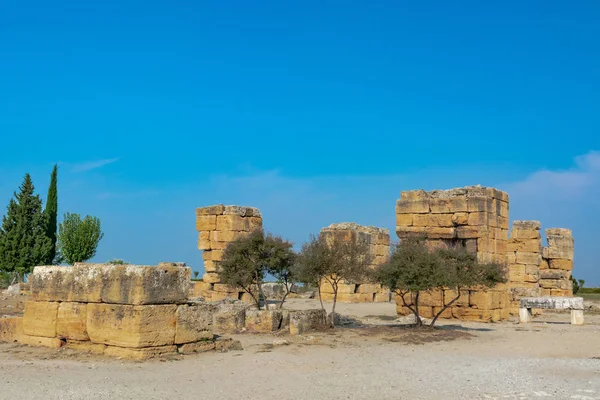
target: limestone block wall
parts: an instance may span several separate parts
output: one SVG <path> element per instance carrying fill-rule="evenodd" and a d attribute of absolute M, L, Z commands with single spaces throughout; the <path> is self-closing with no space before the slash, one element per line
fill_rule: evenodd
<path fill-rule="evenodd" d="M 551 228 L 546 230 L 546 235 L 548 246 L 543 249 L 540 267 L 540 278 L 539 283 L 541 295 L 546 296 L 573 296 L 572 290 L 571 273 L 573 268 L 574 250 L 574 241 L 571 230 L 562 228 Z"/>
<path fill-rule="evenodd" d="M 388 260 L 390 253 L 390 241 L 389 230 L 383 228 L 364 226 L 353 223 L 336 223 L 322 229 L 320 235 L 330 240 L 349 242 L 355 240 L 365 240 L 369 245 L 369 252 L 373 259 L 372 264 L 367 267 L 372 269 L 384 263 Z M 350 303 L 367 302 L 387 302 L 391 300 L 391 295 L 390 291 L 381 287 L 380 285 L 368 282 L 344 282 L 338 286 L 338 294 L 337 301 Z M 334 296 L 333 287 L 327 281 L 323 281 L 321 287 L 321 295 L 323 300 L 328 301 L 332 301 Z"/>
<path fill-rule="evenodd" d="M 542 262 L 542 239 L 540 231 L 541 225 L 539 221 L 514 221 L 510 237 L 507 244 L 506 258 L 508 271 L 508 285 L 509 289 L 511 314 L 517 315 L 521 297 L 536 297 L 541 295 L 540 286 L 540 266 Z"/>
<path fill-rule="evenodd" d="M 482 261 L 494 261 L 503 262 L 505 257 L 508 228 L 509 203 L 507 194 L 497 189 L 477 186 L 472 186 L 448 190 L 438 190 L 427 192 L 423 190 L 404 191 L 396 204 L 396 230 L 398 237 L 402 239 L 411 236 L 424 236 L 431 246 L 461 245 L 478 255 L 478 259 Z"/>
<path fill-rule="evenodd" d="M 476 254 L 479 260 L 485 262 L 505 262 L 508 233 L 509 201 L 508 194 L 497 189 L 478 186 L 470 186 L 448 190 L 438 190 L 427 192 L 423 190 L 404 191 L 396 204 L 396 231 L 400 240 L 413 236 L 423 236 L 430 247 L 461 246 Z M 479 321 L 496 321 L 509 318 L 509 294 L 505 285 L 500 285 L 492 289 L 463 291 L 460 299 L 445 311 L 440 317 Z M 457 295 L 453 290 L 436 290 L 421 294 L 419 308 L 420 316 L 430 319 Z M 396 296 L 397 314 L 406 315 L 411 313 L 400 297 Z M 411 301 L 407 298 L 409 306 Z"/>
<path fill-rule="evenodd" d="M 236 288 L 231 288 L 220 283 L 221 280 L 217 272 L 217 263 L 222 260 L 223 252 L 227 245 L 240 237 L 257 229 L 262 229 L 262 217 L 258 208 L 231 205 L 227 206 L 221 204 L 212 206 L 197 208 L 196 213 L 196 228 L 199 233 L 198 242 L 198 249 L 203 251 L 203 257 L 205 273 L 201 282 L 197 282 L 194 287 L 193 294 L 214 301 L 226 298 L 234 298 L 249 301 L 247 294 Z"/>
<path fill-rule="evenodd" d="M 55 348 L 66 347 L 95 353 L 134 359 L 142 359 L 166 353 L 184 353 L 196 351 L 198 346 L 205 350 L 213 342 L 213 305 L 188 303 L 191 272 L 189 268 L 162 263 L 160 267 L 150 266 L 92 264 L 80 264 L 71 267 L 53 266 L 36 267 L 30 276 L 31 298 L 26 304 L 23 318 L 12 319 L 14 338 L 21 343 Z"/>
<path fill-rule="evenodd" d="M 515 221 L 508 239 L 509 198 L 506 193 L 493 188 L 472 186 L 444 191 L 426 192 L 422 190 L 402 192 L 396 206 L 397 235 L 401 239 L 414 235 L 424 236 L 430 246 L 463 246 L 469 251 L 476 253 L 480 261 L 500 262 L 507 264 L 508 282 L 485 291 L 470 290 L 441 317 L 477 320 L 494 320 L 508 318 L 509 314 L 518 314 L 519 301 L 522 297 L 549 296 L 572 296 L 571 271 L 573 267 L 574 245 L 572 234 L 569 229 L 555 228 L 545 230 L 549 247 L 542 246 L 541 225 L 539 221 Z M 453 292 L 445 290 L 426 294 L 421 299 L 420 313 L 425 317 L 435 314 L 443 304 L 453 298 Z M 397 296 L 397 312 L 405 316 L 409 311 Z"/>

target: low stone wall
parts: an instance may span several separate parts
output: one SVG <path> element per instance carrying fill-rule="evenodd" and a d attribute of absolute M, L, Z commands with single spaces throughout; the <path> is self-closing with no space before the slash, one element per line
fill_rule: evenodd
<path fill-rule="evenodd" d="M 29 278 L 31 289 L 31 299 L 26 303 L 24 317 L 0 320 L 0 340 L 13 341 L 31 345 L 55 348 L 64 347 L 131 359 L 142 359 L 166 353 L 186 353 L 214 349 L 217 345 L 213 339 L 213 317 L 216 306 L 212 304 L 188 302 L 191 272 L 189 268 L 161 263 L 160 267 L 148 266 L 89 264 L 69 267 L 51 266 L 36 267 Z"/>
<path fill-rule="evenodd" d="M 336 223 L 322 229 L 320 235 L 328 240 L 346 242 L 361 239 L 367 241 L 369 248 L 369 253 L 372 257 L 372 262 L 367 268 L 373 269 L 386 262 L 390 255 L 390 242 L 389 229 L 361 225 L 346 222 L 347 223 Z M 337 301 L 345 303 L 384 302 L 389 302 L 391 299 L 391 292 L 387 289 L 381 287 L 381 285 L 367 282 L 362 282 L 355 283 L 344 281 L 338 287 Z M 321 296 L 324 301 L 333 301 L 334 297 L 334 291 L 332 285 L 324 279 L 321 284 Z"/>

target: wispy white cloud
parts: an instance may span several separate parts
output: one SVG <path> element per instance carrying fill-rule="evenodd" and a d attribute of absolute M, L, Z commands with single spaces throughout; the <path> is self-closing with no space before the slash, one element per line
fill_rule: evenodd
<path fill-rule="evenodd" d="M 109 158 L 111 159 L 106 159 L 90 161 L 74 164 L 73 163 L 71 168 L 72 172 L 85 172 L 97 169 L 116 162 L 119 161 L 119 158 Z"/>
<path fill-rule="evenodd" d="M 593 151 L 583 155 L 579 156 L 574 159 L 574 166 L 570 168 L 561 170 L 551 170 L 545 169 L 534 172 L 521 181 L 512 183 L 505 185 L 509 193 L 518 196 L 526 196 L 541 199 L 548 200 L 552 198 L 568 198 L 573 200 L 585 196 L 589 190 L 594 190 L 600 183 L 600 152 Z"/>

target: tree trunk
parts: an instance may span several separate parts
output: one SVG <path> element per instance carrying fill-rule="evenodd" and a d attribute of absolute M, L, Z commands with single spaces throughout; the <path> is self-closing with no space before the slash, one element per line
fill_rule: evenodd
<path fill-rule="evenodd" d="M 462 289 L 458 288 L 457 291 L 457 296 L 453 299 L 446 305 L 444 305 L 440 311 L 436 314 L 430 324 L 430 328 L 431 326 L 433 328 L 435 323 L 441 314 L 456 301 L 458 300 L 461 294 L 460 291 Z"/>
<path fill-rule="evenodd" d="M 415 311 L 416 320 L 415 323 L 417 327 L 422 326 L 422 322 L 420 317 L 419 314 L 418 306 L 419 304 L 419 297 L 420 293 L 421 292 L 417 291 L 414 299 Z"/>
<path fill-rule="evenodd" d="M 324 304 L 323 303 L 321 293 L 321 285 L 319 284 L 318 283 L 317 287 L 319 299 L 321 307 L 322 310 L 325 311 Z M 326 323 L 326 319 L 327 319 L 326 315 L 326 311 L 325 314 L 325 321 L 323 321 L 324 325 Z"/>

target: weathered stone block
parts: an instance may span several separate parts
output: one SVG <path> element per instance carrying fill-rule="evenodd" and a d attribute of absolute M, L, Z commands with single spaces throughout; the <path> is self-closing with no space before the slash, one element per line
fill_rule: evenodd
<path fill-rule="evenodd" d="M 429 306 L 419 305 L 418 310 L 419 316 L 423 318 L 434 318 L 433 307 Z"/>
<path fill-rule="evenodd" d="M 9 317 L 7 318 L 0 318 L 0 342 L 6 342 L 10 343 L 15 342 L 20 342 L 23 335 L 23 317 Z"/>
<path fill-rule="evenodd" d="M 537 265 L 541 264 L 542 258 L 541 254 L 536 252 L 517 252 L 516 255 L 516 263 L 521 264 L 528 264 Z"/>
<path fill-rule="evenodd" d="M 450 319 L 453 318 L 452 313 L 450 306 L 443 311 L 439 317 L 440 318 L 446 319 Z M 432 307 L 434 308 L 432 310 L 434 318 L 442 309 L 442 307 Z"/>
<path fill-rule="evenodd" d="M 449 197 L 447 198 L 432 198 L 429 200 L 430 212 L 435 214 L 440 213 L 468 212 L 467 198 L 463 197 Z"/>
<path fill-rule="evenodd" d="M 175 344 L 181 344 L 195 342 L 213 338 L 213 317 L 217 307 L 213 304 L 199 303 L 178 306 L 176 313 L 176 321 Z"/>
<path fill-rule="evenodd" d="M 540 271 L 540 279 L 545 279 L 558 280 L 562 279 L 566 280 L 570 279 L 570 275 L 571 275 L 569 271 L 560 269 L 545 269 Z"/>
<path fill-rule="evenodd" d="M 452 307 L 452 313 L 453 317 L 458 319 L 470 321 L 485 322 L 495 322 L 501 320 L 501 311 L 498 309 L 490 310 L 470 308 L 458 307 Z"/>
<path fill-rule="evenodd" d="M 251 232 L 257 230 L 262 229 L 263 224 L 262 222 L 262 218 L 260 217 L 249 217 L 248 219 L 247 217 L 249 230 Z"/>
<path fill-rule="evenodd" d="M 40 347 L 44 347 L 56 349 L 63 347 L 65 344 L 65 342 L 58 338 L 54 337 L 49 337 L 33 336 L 24 334 L 21 338 L 20 343 L 31 346 Z"/>
<path fill-rule="evenodd" d="M 467 200 L 468 209 L 465 211 L 472 212 L 493 212 L 493 202 L 491 197 L 481 196 L 476 196 L 472 197 L 469 197 Z"/>
<path fill-rule="evenodd" d="M 199 233 L 198 242 L 198 249 L 201 250 L 210 250 L 211 248 L 211 241 L 210 237 L 211 233 L 210 231 L 202 231 Z"/>
<path fill-rule="evenodd" d="M 459 213 L 454 213 L 452 216 L 452 221 L 454 225 L 468 225 L 469 215 L 469 213 L 465 212 L 457 212 Z"/>
<path fill-rule="evenodd" d="M 413 214 L 396 214 L 396 225 L 399 226 L 412 226 L 413 224 Z"/>
<path fill-rule="evenodd" d="M 246 232 L 238 231 L 214 231 L 211 235 L 211 240 L 219 242 L 231 242 L 236 240 L 248 234 Z"/>
<path fill-rule="evenodd" d="M 511 239 L 519 239 L 523 240 L 532 239 L 540 240 L 541 242 L 541 234 L 539 230 L 529 229 L 517 229 L 513 228 L 511 231 Z"/>
<path fill-rule="evenodd" d="M 220 282 L 220 276 L 216 273 L 212 273 L 208 272 L 203 275 L 203 281 L 207 283 L 216 283 Z"/>
<path fill-rule="evenodd" d="M 59 338 L 63 338 L 71 340 L 85 341 L 89 340 L 86 326 L 87 316 L 87 304 L 85 303 L 61 302 L 58 308 L 58 311 L 56 325 L 56 334 Z"/>
<path fill-rule="evenodd" d="M 211 257 L 212 261 L 222 261 L 223 259 L 223 250 L 211 250 Z"/>
<path fill-rule="evenodd" d="M 549 268 L 552 269 L 558 269 L 568 271 L 572 271 L 573 267 L 573 262 L 572 260 L 560 259 L 550 259 L 549 262 Z"/>
<path fill-rule="evenodd" d="M 186 302 L 191 284 L 191 269 L 186 267 L 165 267 L 114 265 L 103 266 L 102 302 L 107 303 L 136 305 L 151 304 L 164 304 L 173 303 L 178 304 Z"/>
<path fill-rule="evenodd" d="M 183 354 L 203 353 L 204 352 L 214 351 L 216 347 L 215 341 L 199 341 L 201 342 L 190 343 L 179 345 L 177 347 L 178 353 Z"/>
<path fill-rule="evenodd" d="M 357 293 L 365 294 L 363 293 L 370 293 L 368 294 L 376 293 L 381 289 L 381 285 L 377 284 L 359 284 L 356 290 Z"/>
<path fill-rule="evenodd" d="M 280 329 L 283 321 L 283 314 L 281 310 L 246 310 L 245 323 L 246 330 L 250 332 L 265 333 L 274 332 Z"/>
<path fill-rule="evenodd" d="M 547 258 L 552 259 L 563 259 L 572 260 L 574 257 L 574 251 L 573 247 L 567 247 L 549 246 L 547 252 Z"/>
<path fill-rule="evenodd" d="M 396 214 L 421 214 L 430 212 L 429 201 L 427 200 L 398 200 L 396 204 Z"/>
<path fill-rule="evenodd" d="M 213 316 L 213 321 L 214 331 L 220 333 L 239 333 L 245 326 L 245 319 L 247 306 L 238 304 L 220 304 L 215 312 Z"/>
<path fill-rule="evenodd" d="M 177 353 L 177 347 L 173 345 L 168 345 L 164 346 L 151 347 L 139 348 L 127 348 L 112 346 L 107 346 L 104 353 L 107 356 L 132 360 L 146 360 L 155 357 L 167 354 L 173 354 Z"/>
<path fill-rule="evenodd" d="M 506 250 L 510 252 L 517 252 L 515 251 L 524 252 L 537 253 L 541 254 L 542 247 L 541 240 L 537 239 L 522 239 L 510 238 L 507 243 Z"/>
<path fill-rule="evenodd" d="M 312 310 L 290 311 L 290 335 L 303 335 L 303 334 L 319 328 L 325 324 L 326 318 L 326 314 L 325 310 L 317 309 Z"/>
<path fill-rule="evenodd" d="M 196 220 L 196 230 L 199 231 L 213 231 L 217 229 L 217 216 L 215 215 L 197 215 Z"/>
<path fill-rule="evenodd" d="M 453 214 L 415 214 L 413 217 L 413 226 L 422 227 L 451 227 L 455 225 L 452 220 Z"/>
<path fill-rule="evenodd" d="M 459 307 L 469 307 L 469 290 L 461 290 L 459 298 L 452 304 L 452 306 Z M 444 290 L 444 305 L 449 305 L 452 300 L 456 298 L 458 294 L 456 290 Z"/>
<path fill-rule="evenodd" d="M 544 309 L 553 309 L 576 310 L 584 310 L 584 305 L 583 298 L 579 297 L 535 297 L 533 298 L 522 298 L 520 301 L 520 307 L 531 309 L 535 308 Z"/>
<path fill-rule="evenodd" d="M 471 239 L 485 237 L 489 237 L 489 229 L 484 226 L 459 226 L 455 228 L 456 237 L 460 239 Z"/>
<path fill-rule="evenodd" d="M 248 218 L 233 214 L 231 215 L 222 215 L 217 217 L 216 224 L 216 230 L 221 231 L 250 231 Z"/>
<path fill-rule="evenodd" d="M 41 337 L 56 337 L 56 326 L 59 302 L 30 301 L 26 301 L 23 320 L 23 330 L 25 335 Z"/>
<path fill-rule="evenodd" d="M 471 291 L 470 294 L 469 305 L 473 308 L 483 310 L 492 310 L 500 308 L 500 293 L 495 291 Z"/>
<path fill-rule="evenodd" d="M 343 294 L 351 294 L 355 293 L 356 288 L 356 284 L 345 284 L 341 283 L 339 284 L 338 285 L 338 292 L 337 290 L 338 295 Z M 328 282 L 324 281 L 321 286 L 321 292 L 324 293 L 329 294 L 333 294 L 334 292 L 333 286 Z"/>
<path fill-rule="evenodd" d="M 85 352 L 100 355 L 104 354 L 105 350 L 107 346 L 103 344 L 94 343 L 90 341 L 68 340 L 66 343 L 66 348 L 81 352 Z"/>
<path fill-rule="evenodd" d="M 391 293 L 389 292 L 385 293 L 376 293 L 374 298 L 373 301 L 377 303 L 386 302 L 390 302 L 391 300 Z"/>
<path fill-rule="evenodd" d="M 210 206 L 198 208 L 196 210 L 196 214 L 197 216 L 204 215 L 219 215 L 223 214 L 225 208 L 223 204 L 219 204 L 219 205 Z"/>
<path fill-rule="evenodd" d="M 420 189 L 422 190 L 401 191 L 401 195 L 400 199 L 403 200 L 424 200 L 429 199 L 430 195 L 429 193 L 424 190 Z"/>
<path fill-rule="evenodd" d="M 207 293 L 207 292 L 212 291 L 212 284 L 202 281 L 197 281 L 193 283 L 193 288 L 190 297 L 194 298 L 199 297 L 206 297 Z"/>
<path fill-rule="evenodd" d="M 426 292 L 421 292 L 419 296 L 419 306 L 432 306 L 430 307 L 436 306 L 440 307 L 444 305 L 444 299 L 442 290 L 433 290 Z"/>
<path fill-rule="evenodd" d="M 177 305 L 172 304 L 166 305 L 143 305 L 139 306 L 115 304 L 99 304 L 89 303 L 87 311 L 87 331 L 92 342 L 114 346 L 135 348 L 170 345 L 174 344 L 176 325 L 176 315 Z"/>
<path fill-rule="evenodd" d="M 70 267 L 56 266 L 41 266 L 35 267 L 33 273 L 28 277 L 31 287 L 32 299 L 40 301 L 58 301 L 81 302 L 101 302 L 101 295 L 103 284 L 103 270 L 93 265 L 84 264 Z"/>
<path fill-rule="evenodd" d="M 543 279 L 539 281 L 539 284 L 541 288 L 550 289 L 559 289 L 566 290 L 571 289 L 571 286 L 570 281 L 565 280 L 561 279 Z"/>
<path fill-rule="evenodd" d="M 490 214 L 487 212 L 472 212 L 470 213 L 469 214 L 468 221 L 468 225 L 473 226 L 492 226 L 490 223 Z"/>

